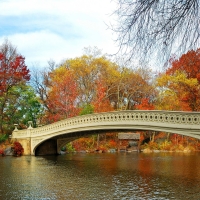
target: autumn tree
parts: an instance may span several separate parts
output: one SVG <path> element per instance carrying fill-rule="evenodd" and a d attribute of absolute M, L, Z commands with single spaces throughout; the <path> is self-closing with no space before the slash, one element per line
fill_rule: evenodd
<path fill-rule="evenodd" d="M 112 28 L 117 35 L 118 35 L 117 40 L 120 49 L 124 52 L 124 56 L 128 55 L 128 59 L 140 57 L 143 60 L 151 59 L 153 54 L 157 56 L 159 60 L 161 59 L 166 61 L 171 57 L 172 52 L 181 54 L 190 49 L 195 49 L 199 44 L 199 0 L 187 0 L 183 1 L 171 0 L 172 1 L 164 0 L 149 0 L 143 1 L 139 0 L 117 0 L 118 7 L 114 13 L 117 17 L 117 23 Z"/>
<path fill-rule="evenodd" d="M 177 71 L 172 75 L 165 74 L 158 78 L 158 86 L 160 86 L 160 96 L 162 96 L 158 100 L 162 101 L 162 105 L 163 103 L 166 108 L 168 106 L 169 110 L 178 110 L 193 111 L 197 111 L 199 106 L 199 101 L 196 95 L 200 96 L 196 93 L 198 93 L 197 88 L 198 90 L 198 83 L 197 79 L 193 78 L 187 78 L 186 74 L 181 71 Z M 163 90 L 161 92 L 161 88 L 162 86 Z"/>
<path fill-rule="evenodd" d="M 110 97 L 109 97 L 114 104 L 116 110 L 125 110 L 129 109 L 130 110 L 135 109 L 136 104 L 140 104 L 142 99 L 144 98 L 148 98 L 152 101 L 153 100 L 154 92 L 154 88 L 151 81 L 150 80 L 150 76 L 146 76 L 144 72 L 144 69 L 139 69 L 135 70 L 128 68 L 123 67 L 120 71 L 118 78 L 115 84 L 115 89 L 114 86 L 110 92 Z M 147 73 L 148 70 L 150 73 L 149 69 L 145 69 Z"/>
<path fill-rule="evenodd" d="M 156 100 L 155 108 L 158 110 L 170 110 L 175 111 L 182 110 L 181 107 L 179 100 L 177 95 L 173 90 L 167 89 L 163 86 L 159 87 L 159 91 L 158 96 Z M 164 88 L 163 90 L 161 89 L 160 88 Z"/>
<path fill-rule="evenodd" d="M 77 87 L 73 71 L 61 65 L 62 66 L 38 70 L 38 71 L 34 69 L 33 74 L 32 81 L 31 83 L 35 90 L 43 106 L 45 114 L 43 118 L 42 123 L 46 124 L 70 117 L 75 116 L 79 114 L 79 106 L 77 106 L 78 102 L 78 96 Z"/>
<path fill-rule="evenodd" d="M 195 50 L 197 51 L 191 50 L 187 52 L 188 53 L 182 55 L 181 57 L 177 59 L 178 58 L 171 58 L 170 62 L 171 66 L 166 70 L 166 74 L 172 75 L 173 74 L 178 70 L 183 72 L 185 73 L 187 78 L 197 78 L 197 79 L 200 84 L 200 49 Z"/>
<path fill-rule="evenodd" d="M 149 99 L 148 98 L 144 98 L 142 99 L 140 104 L 136 105 L 136 109 L 141 110 L 154 110 L 155 108 L 153 104 L 149 102 Z"/>
<path fill-rule="evenodd" d="M 7 124 L 7 123 L 10 119 L 8 112 L 9 110 L 8 108 L 14 105 L 13 103 L 17 101 L 20 96 L 20 93 L 16 92 L 18 90 L 17 87 L 21 88 L 30 78 L 29 70 L 25 64 L 25 58 L 18 53 L 15 47 L 13 47 L 11 43 L 6 40 L 0 48 L 0 133 L 6 132 Z M 13 115 L 13 112 L 9 114 Z M 17 108 L 14 109 L 17 110 Z"/>
<path fill-rule="evenodd" d="M 118 110 L 121 109 L 134 109 L 134 106 L 141 101 L 142 98 L 148 97 L 152 99 L 150 96 L 152 96 L 153 90 L 152 84 L 150 82 L 151 77 L 143 74 L 145 70 L 146 70 L 146 74 L 150 74 L 149 69 L 140 69 L 135 70 L 125 67 L 120 67 L 115 63 L 111 62 L 110 60 L 103 56 L 97 57 L 90 55 L 82 55 L 84 56 L 68 60 L 62 65 L 74 72 L 75 78 L 77 85 L 79 94 L 78 99 L 79 105 L 90 104 L 95 102 L 96 106 L 100 106 L 103 102 L 107 104 L 101 107 L 102 111 L 106 109 L 111 111 L 111 107 Z M 101 104 L 97 103 L 101 98 L 102 99 Z M 96 111 L 100 112 L 100 107 Z M 98 94 L 102 97 L 97 98 Z M 104 95 L 103 99 L 102 95 Z"/>
<path fill-rule="evenodd" d="M 78 101 L 77 101 L 80 107 L 84 105 L 90 104 L 94 101 L 99 90 L 97 89 L 99 85 L 97 83 L 101 82 L 105 88 L 106 92 L 105 90 L 106 95 L 108 94 L 108 90 L 111 90 L 111 88 L 115 87 L 116 79 L 116 75 L 118 68 L 118 66 L 105 57 L 103 56 L 98 56 L 98 57 L 91 55 L 83 55 L 83 56 L 75 58 L 76 59 L 69 59 L 65 61 L 62 66 L 63 66 L 67 69 L 72 70 L 73 72 L 77 87 L 78 91 Z"/>
<path fill-rule="evenodd" d="M 110 102 L 108 97 L 107 96 L 106 92 L 106 88 L 100 79 L 96 84 L 97 86 L 96 92 L 96 96 L 92 102 L 92 104 L 94 108 L 94 112 L 98 113 L 100 112 L 104 112 L 113 111 L 114 109 L 111 104 L 111 102 Z"/>
<path fill-rule="evenodd" d="M 48 92 L 48 99 L 47 103 L 49 107 L 51 111 L 52 112 L 47 115 L 49 119 L 53 119 L 53 121 L 57 121 L 63 119 L 78 115 L 79 111 L 79 109 L 76 105 L 77 96 L 78 96 L 77 88 L 73 73 L 71 70 L 67 69 L 64 67 L 60 67 L 56 69 L 50 74 L 51 82 L 51 86 Z"/>
<path fill-rule="evenodd" d="M 158 84 L 160 92 L 162 92 L 162 96 L 162 100 L 164 100 L 163 98 L 166 98 L 166 105 L 164 106 L 171 104 L 172 110 L 184 110 L 199 111 L 200 109 L 200 94 L 199 90 L 200 78 L 200 51 L 199 49 L 196 51 L 190 51 L 187 53 L 182 55 L 179 59 L 175 59 L 171 60 L 171 66 L 167 69 L 165 73 L 158 78 Z"/>

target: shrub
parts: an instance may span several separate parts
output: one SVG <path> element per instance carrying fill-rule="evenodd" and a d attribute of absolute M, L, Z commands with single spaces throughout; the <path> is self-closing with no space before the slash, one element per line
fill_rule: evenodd
<path fill-rule="evenodd" d="M 0 134 L 0 143 L 1 143 L 7 140 L 8 136 L 7 134 Z"/>
<path fill-rule="evenodd" d="M 167 141 L 166 139 L 165 141 L 159 144 L 159 149 L 161 150 L 165 150 L 170 151 L 171 150 L 173 145 L 172 144 L 172 143 Z"/>
<path fill-rule="evenodd" d="M 67 144 L 66 145 L 66 150 L 68 153 L 75 152 L 75 149 L 73 147 L 71 142 Z"/>
<path fill-rule="evenodd" d="M 3 149 L 0 149 L 0 155 L 4 156 L 5 154 Z"/>
<path fill-rule="evenodd" d="M 117 144 L 116 141 L 112 140 L 110 140 L 107 145 L 107 148 L 117 148 Z"/>
<path fill-rule="evenodd" d="M 148 145 L 149 149 L 154 150 L 158 150 L 159 148 L 158 149 L 158 144 L 156 142 L 152 142 L 152 141 L 148 143 Z"/>
<path fill-rule="evenodd" d="M 102 145 L 100 146 L 95 150 L 98 151 L 106 152 L 108 150 L 103 146 Z"/>
<path fill-rule="evenodd" d="M 23 154 L 24 150 L 22 146 L 19 142 L 14 142 L 13 150 L 14 156 L 21 156 Z"/>

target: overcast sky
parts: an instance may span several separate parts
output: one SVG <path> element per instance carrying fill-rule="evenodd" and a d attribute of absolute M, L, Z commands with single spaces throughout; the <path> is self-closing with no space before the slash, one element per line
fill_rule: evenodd
<path fill-rule="evenodd" d="M 0 0 L 0 44 L 2 44 L 6 37 L 18 50 L 26 59 L 26 64 L 30 66 L 37 63 L 39 66 L 43 66 L 47 65 L 47 61 L 51 59 L 56 61 L 58 63 L 64 59 L 77 57 L 83 55 L 83 48 L 91 46 L 92 47 L 96 46 L 105 53 L 111 54 L 117 52 L 117 47 L 114 41 L 114 36 L 112 31 L 108 29 L 106 24 L 112 23 L 114 17 L 111 15 L 115 8 L 114 2 L 110 0 Z"/>

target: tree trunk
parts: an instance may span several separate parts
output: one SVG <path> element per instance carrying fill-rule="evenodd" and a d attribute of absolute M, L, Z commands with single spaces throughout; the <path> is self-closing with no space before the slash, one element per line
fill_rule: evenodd
<path fill-rule="evenodd" d="M 97 150 L 99 147 L 99 134 L 97 134 Z"/>

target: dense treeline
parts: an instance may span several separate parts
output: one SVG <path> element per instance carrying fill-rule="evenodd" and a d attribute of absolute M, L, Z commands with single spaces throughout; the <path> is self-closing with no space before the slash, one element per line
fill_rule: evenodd
<path fill-rule="evenodd" d="M 155 101 L 156 93 L 151 76 L 151 69 L 139 69 L 135 70 L 122 66 L 124 67 L 119 66 L 108 59 L 104 56 L 83 55 L 82 57 L 67 60 L 55 68 L 49 70 L 45 69 L 42 71 L 38 71 L 33 74 L 32 83 L 42 104 L 45 108 L 45 114 L 42 118 L 42 123 L 46 124 L 52 122 L 81 114 L 95 112 L 104 112 L 114 110 L 128 110 L 136 109 L 136 106 L 141 104 L 143 99 L 148 99 L 149 103 Z"/>
<path fill-rule="evenodd" d="M 117 64 L 111 60 L 105 55 L 100 54 L 98 51 L 89 51 L 85 53 L 80 57 L 65 60 L 61 64 L 57 65 L 53 62 L 49 62 L 49 68 L 36 68 L 30 72 L 25 63 L 25 58 L 17 52 L 17 50 L 6 40 L 0 49 L 0 134 L 10 134 L 13 129 L 13 124 L 19 124 L 20 129 L 26 128 L 28 121 L 33 121 L 33 126 L 48 124 L 56 121 L 75 116 L 97 112 L 105 112 L 115 110 L 133 110 L 137 109 L 146 110 L 173 110 L 196 111 L 200 111 L 200 50 L 190 51 L 179 58 L 172 58 L 169 62 L 169 67 L 161 73 L 156 73 L 149 68 L 132 68 Z M 150 133 L 152 141 L 155 137 L 155 133 Z"/>

